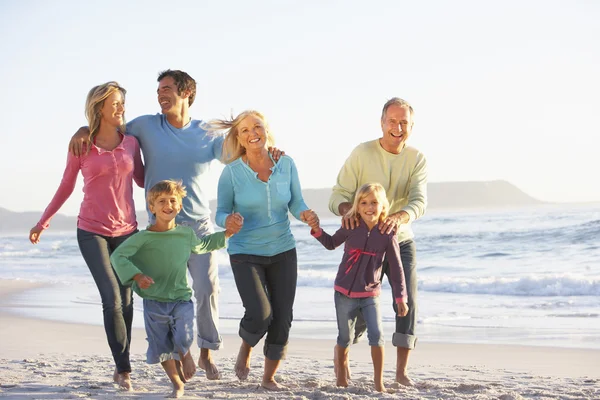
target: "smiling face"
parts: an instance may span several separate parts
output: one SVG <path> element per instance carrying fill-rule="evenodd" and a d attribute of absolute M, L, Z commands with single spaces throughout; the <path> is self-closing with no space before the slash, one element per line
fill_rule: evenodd
<path fill-rule="evenodd" d="M 182 207 L 182 199 L 177 195 L 173 193 L 161 193 L 155 198 L 153 202 L 149 204 L 149 208 L 151 212 L 155 215 L 157 223 L 159 222 L 167 224 L 175 219 Z"/>
<path fill-rule="evenodd" d="M 369 193 L 368 195 L 364 196 L 359 200 L 358 207 L 358 213 L 363 221 L 370 227 L 371 227 L 377 224 L 383 210 L 383 204 L 380 203 L 374 193 Z"/>
<path fill-rule="evenodd" d="M 189 93 L 187 90 L 180 93 L 173 77 L 168 76 L 159 81 L 159 86 L 157 90 L 158 100 L 162 113 L 167 114 L 183 108 L 185 103 L 189 104 L 188 101 Z"/>
<path fill-rule="evenodd" d="M 237 132 L 238 142 L 248 151 L 267 148 L 267 136 L 265 124 L 263 120 L 256 116 L 251 114 L 243 119 L 239 124 L 237 128 Z"/>
<path fill-rule="evenodd" d="M 101 109 L 100 108 L 101 118 L 100 124 L 106 124 L 113 127 L 118 128 L 124 124 L 124 118 L 125 106 L 123 94 L 117 90 L 105 99 Z"/>
<path fill-rule="evenodd" d="M 409 108 L 392 103 L 386 111 L 381 121 L 381 125 L 383 136 L 380 142 L 382 147 L 387 151 L 391 153 L 398 154 L 404 148 L 406 140 L 410 137 L 412 130 L 413 123 L 411 114 Z"/>

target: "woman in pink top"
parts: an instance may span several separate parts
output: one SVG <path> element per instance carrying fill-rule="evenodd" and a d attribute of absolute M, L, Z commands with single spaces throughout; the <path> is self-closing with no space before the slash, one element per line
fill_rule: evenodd
<path fill-rule="evenodd" d="M 48 228 L 51 219 L 73 192 L 80 170 L 84 179 L 84 197 L 78 217 L 77 240 L 83 257 L 90 270 L 101 295 L 106 335 L 116 366 L 113 378 L 124 389 L 131 390 L 130 371 L 130 352 L 131 330 L 133 316 L 132 289 L 121 284 L 110 263 L 110 254 L 127 238 L 138 231 L 133 198 L 133 179 L 140 188 L 144 185 L 144 169 L 137 140 L 132 136 L 124 135 L 125 129 L 124 108 L 126 91 L 115 82 L 109 82 L 91 89 L 86 99 L 86 116 L 89 123 L 91 143 L 87 153 L 78 157 L 68 153 L 65 171 L 59 188 L 37 224 L 30 231 L 29 239 L 34 244 L 38 243 L 42 232 Z"/>

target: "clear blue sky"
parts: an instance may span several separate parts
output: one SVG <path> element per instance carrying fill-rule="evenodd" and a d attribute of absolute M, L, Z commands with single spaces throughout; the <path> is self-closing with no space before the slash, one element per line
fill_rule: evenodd
<path fill-rule="evenodd" d="M 600 169 L 600 130 L 597 119 L 600 114 L 600 2 L 592 1 L 223 1 L 51 1 L 0 1 L 0 65 L 4 91 L 0 99 L 4 129 L 0 138 L 3 197 L 0 206 L 15 211 L 44 210 L 61 180 L 69 139 L 79 126 L 87 124 L 83 112 L 86 92 L 96 84 L 115 79 L 128 90 L 126 117 L 130 120 L 139 115 L 159 112 L 155 93 L 157 72 L 168 68 L 185 70 L 198 81 L 198 95 L 190 113 L 197 119 L 221 117 L 250 108 L 266 113 L 279 146 L 296 160 L 304 188 L 331 187 L 344 160 L 356 144 L 380 136 L 379 114 L 385 100 L 395 95 L 409 100 L 416 109 L 416 122 L 410 142 L 428 156 L 431 182 L 506 179 L 537 198 L 550 201 L 600 201 L 600 187 L 597 176 Z M 80 184 L 61 212 L 76 215 L 82 197 Z M 211 197 L 216 196 L 216 184 L 222 166 L 214 164 Z M 143 191 L 136 191 L 137 209 L 143 208 Z"/>

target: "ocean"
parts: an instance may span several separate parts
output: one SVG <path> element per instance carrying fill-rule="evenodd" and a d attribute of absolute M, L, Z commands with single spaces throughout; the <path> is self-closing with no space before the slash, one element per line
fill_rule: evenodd
<path fill-rule="evenodd" d="M 600 204 L 587 205 L 545 205 L 532 208 L 466 211 L 432 211 L 413 224 L 417 246 L 419 303 L 417 335 L 422 342 L 439 342 L 533 345 L 600 349 Z M 34 246 L 28 241 L 27 234 L 3 235 L 0 245 L 0 279 L 16 279 L 47 283 L 44 287 L 20 294 L 10 300 L 9 311 L 32 317 L 102 325 L 102 315 L 100 299 L 90 274 L 80 254 L 74 232 L 53 232 L 51 228 L 42 234 L 40 243 Z M 335 311 L 333 301 L 333 283 L 343 250 L 327 251 L 312 237 L 306 225 L 293 220 L 292 230 L 297 242 L 299 276 L 291 337 L 330 339 L 334 343 L 336 336 Z M 236 334 L 243 309 L 235 285 L 226 252 L 219 251 L 220 301 L 220 325 L 223 334 Z M 391 291 L 385 278 L 382 296 L 385 335 L 389 344 L 394 329 Z M 143 328 L 142 303 L 136 296 L 134 326 Z M 339 219 L 323 220 L 323 228 L 331 234 L 339 227 Z"/>

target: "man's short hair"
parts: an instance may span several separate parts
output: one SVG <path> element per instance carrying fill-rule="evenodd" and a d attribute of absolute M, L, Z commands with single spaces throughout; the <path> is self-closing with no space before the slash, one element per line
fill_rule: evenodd
<path fill-rule="evenodd" d="M 190 75 L 183 71 L 179 70 L 172 70 L 168 69 L 160 73 L 157 80 L 159 82 L 166 77 L 172 77 L 178 89 L 178 93 L 180 96 L 182 92 L 188 90 L 190 91 L 190 95 L 188 99 L 190 107 L 192 105 L 195 99 L 196 93 L 196 82 Z"/>
<path fill-rule="evenodd" d="M 382 111 L 381 119 L 383 120 L 387 111 L 388 108 L 393 105 L 397 105 L 408 109 L 410 113 L 411 119 L 412 121 L 414 118 L 414 111 L 410 103 L 405 100 L 398 97 L 393 97 L 384 104 Z"/>

